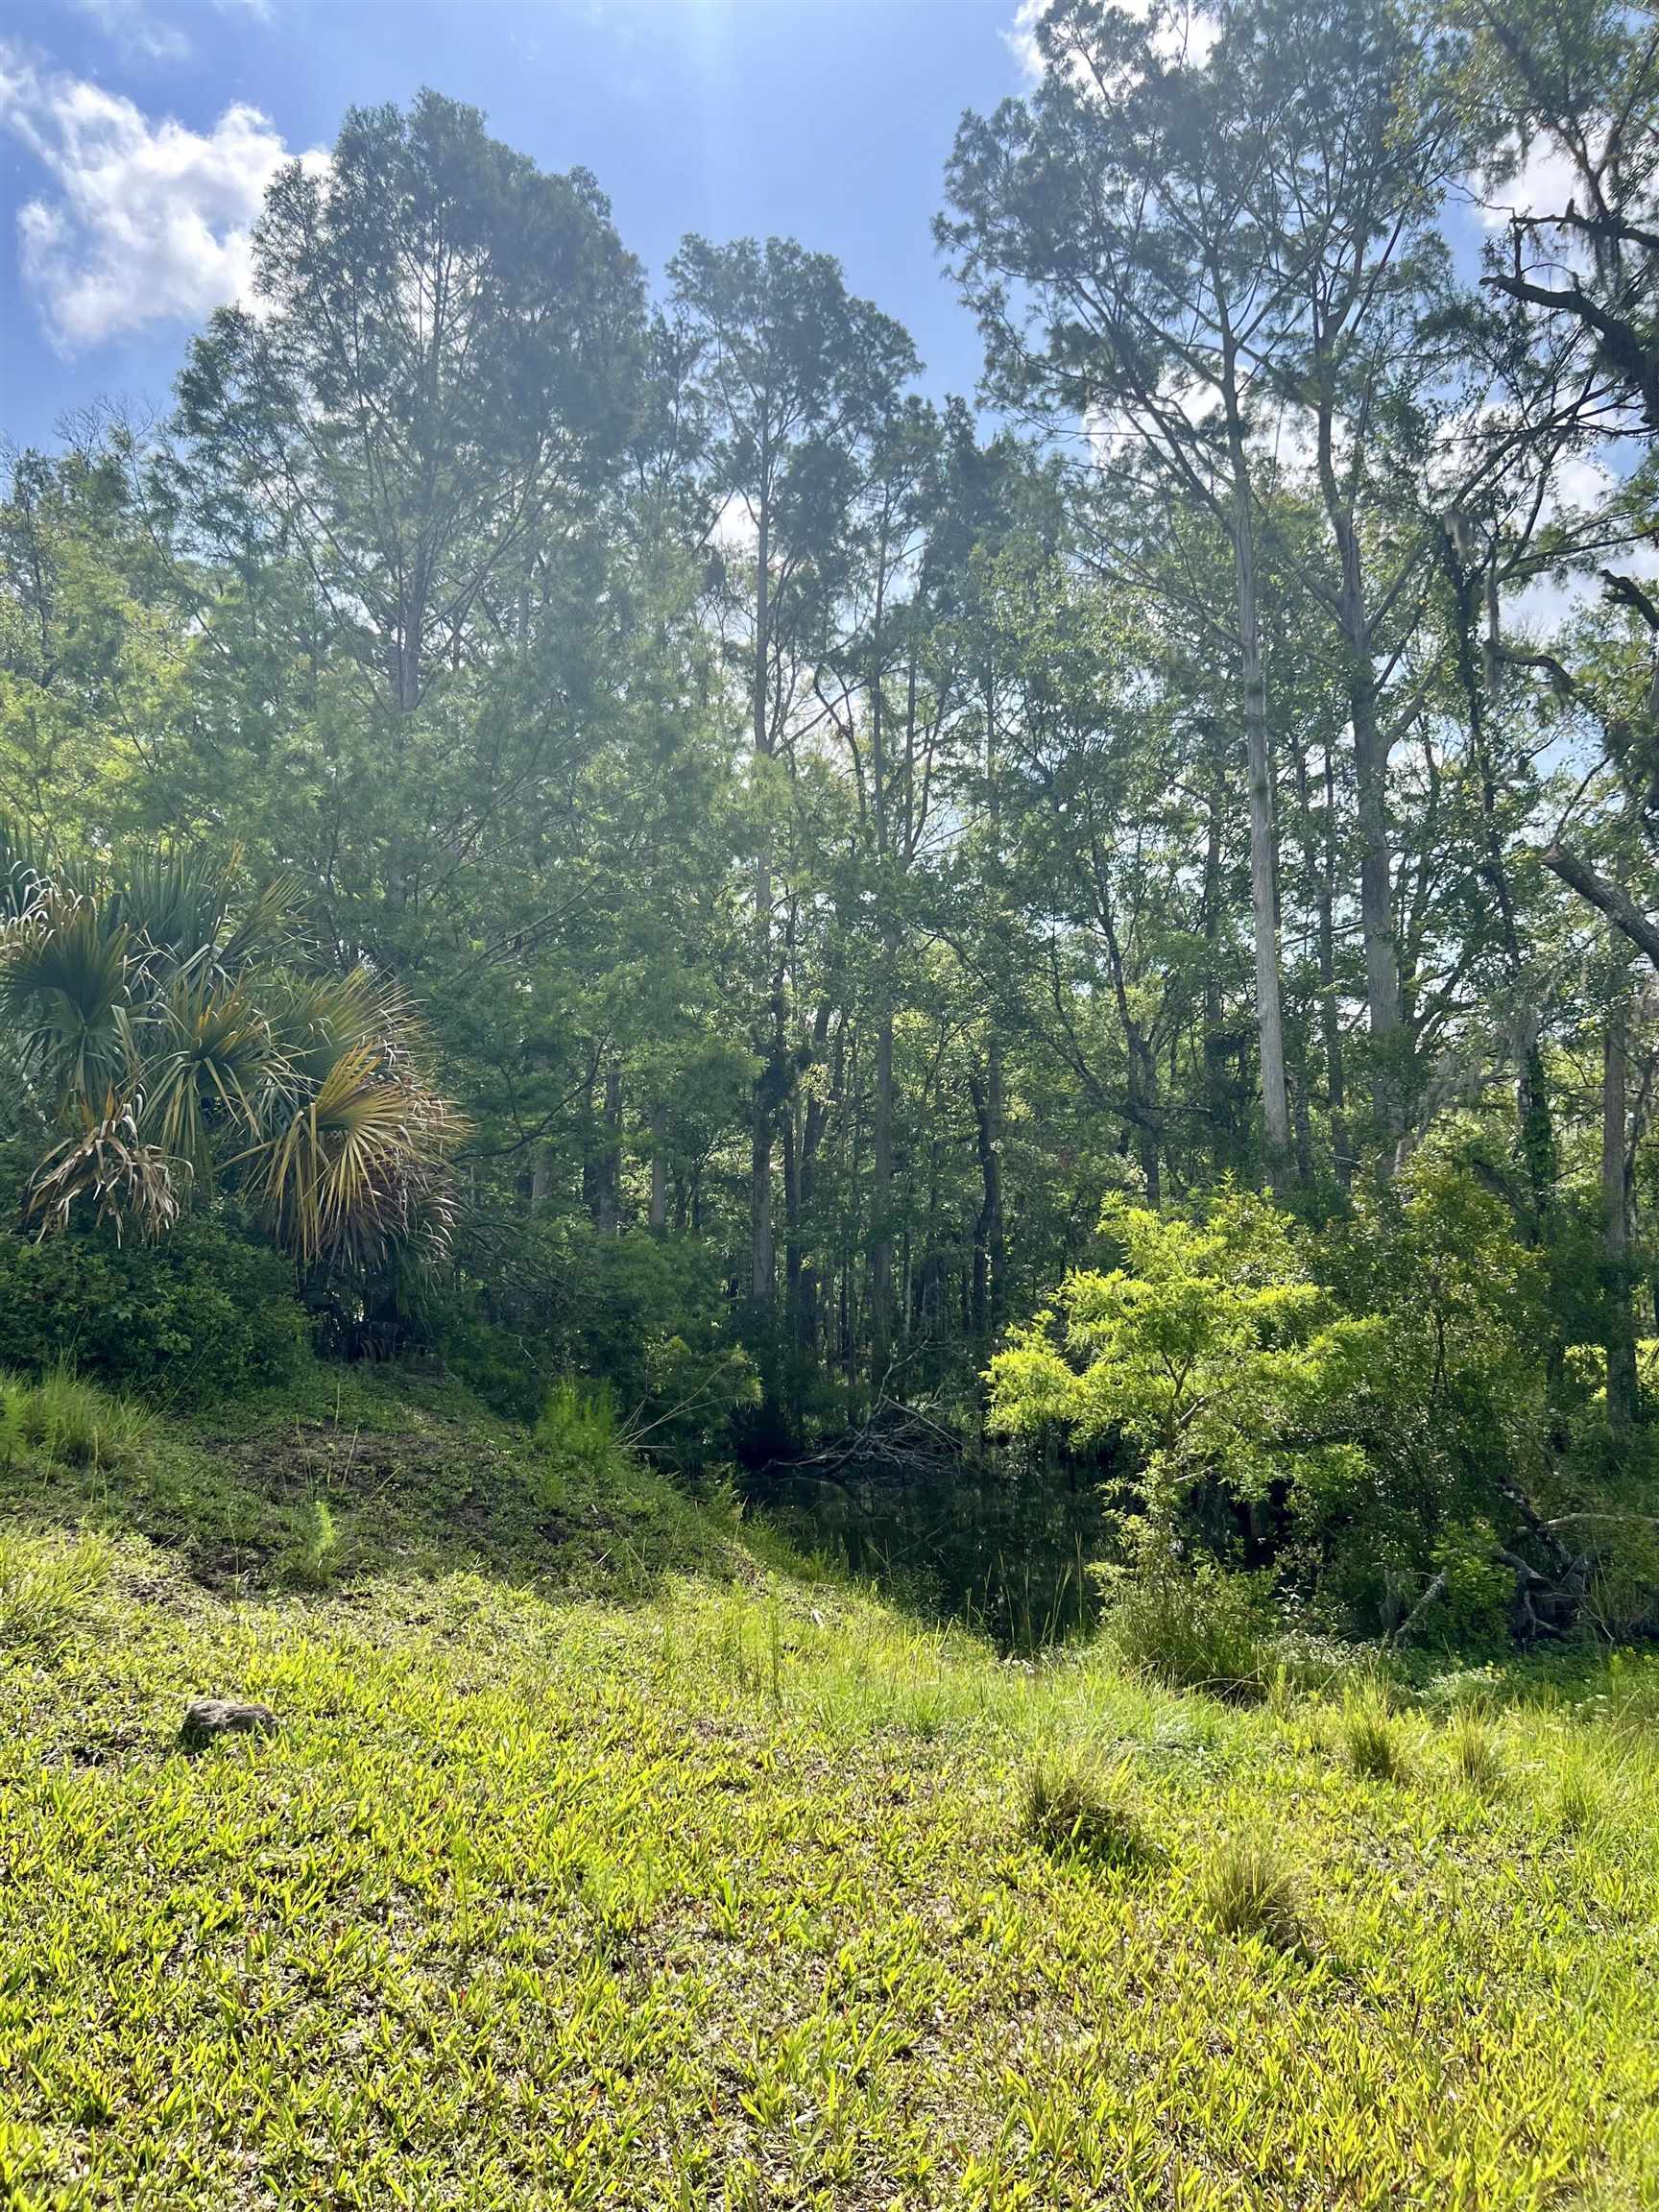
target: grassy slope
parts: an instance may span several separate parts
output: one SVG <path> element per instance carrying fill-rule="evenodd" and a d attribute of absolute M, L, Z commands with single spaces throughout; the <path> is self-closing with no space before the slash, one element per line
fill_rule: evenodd
<path fill-rule="evenodd" d="M 25 1521 L 94 1519 L 114 1533 L 104 1543 L 0 1534 L 0 2202 L 23 2206 L 1061 2205 L 1496 2207 L 1659 2204 L 1659 2024 L 1652 2002 L 1659 1771 L 1639 1722 L 1650 1681 L 1631 1669 L 1599 1703 L 1517 1695 L 1490 1724 L 1501 1769 L 1477 1789 L 1458 1772 L 1456 1733 L 1422 1711 L 1388 1724 L 1400 1779 L 1356 1776 L 1340 1710 L 1300 1699 L 1247 1710 L 1137 1688 L 1094 1653 L 1026 1667 L 760 1560 L 641 1479 L 565 1483 L 549 1512 L 519 1443 L 445 1394 L 379 1384 L 324 1407 L 287 1407 L 216 1439 L 163 1424 L 107 1474 L 51 1468 L 13 1442 L 7 1503 Z M 1021 1792 L 1041 1753 L 1111 1776 L 1146 1849 L 1125 1864 L 1026 1840 Z M 1206 1889 L 1237 1839 L 1264 1840 L 1293 1870 L 1305 1942 L 1215 1933 Z M 173 1742 L 183 1699 L 204 1691 L 264 1698 L 283 1717 L 280 1736 L 184 1756 Z M 345 1580 L 328 1593 L 280 1592 L 299 1503 L 332 1500 Z"/>

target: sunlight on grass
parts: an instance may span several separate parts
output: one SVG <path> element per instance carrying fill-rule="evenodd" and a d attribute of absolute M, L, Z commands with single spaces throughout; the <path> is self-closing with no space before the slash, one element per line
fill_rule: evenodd
<path fill-rule="evenodd" d="M 643 1511 L 630 1521 L 638 1561 L 612 1599 L 563 1600 L 477 1558 L 415 1571 L 376 1554 L 349 1594 L 204 1589 L 132 1540 L 7 1532 L 0 1544 L 0 1785 L 8 1810 L 0 1900 L 0 2065 L 10 2085 L 0 2173 L 15 2202 L 54 2207 L 275 2203 L 618 2206 L 1187 2207 L 1461 2206 L 1468 2212 L 1651 2201 L 1659 2165 L 1659 2041 L 1649 1993 L 1659 1776 L 1629 1714 L 1647 1693 L 1646 1667 L 1567 1684 L 1502 1674 L 1434 1728 L 1405 1691 L 1274 1695 L 1249 1707 L 1129 1677 L 1106 1643 L 1016 1662 L 965 1632 L 906 1619 L 856 1588 L 750 1560 L 724 1582 L 683 1567 L 683 1530 Z M 182 1757 L 175 1742 L 184 1699 L 206 1691 L 269 1703 L 281 1730 Z M 1408 1786 L 1381 1789 L 1359 1724 L 1381 1733 Z M 572 1524 L 611 1492 L 604 1469 L 591 1497 L 565 1479 Z"/>

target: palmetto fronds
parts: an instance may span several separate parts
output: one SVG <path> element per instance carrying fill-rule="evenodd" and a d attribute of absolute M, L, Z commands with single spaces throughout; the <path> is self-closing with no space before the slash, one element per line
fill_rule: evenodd
<path fill-rule="evenodd" d="M 99 898 L 36 875 L 13 915 L 0 914 L 0 1021 L 16 1031 L 25 1062 L 55 1096 L 72 1133 L 41 1163 L 28 1207 L 43 1230 L 64 1225 L 78 1206 L 150 1237 L 170 1227 L 188 1187 L 240 1189 L 273 1237 L 302 1266 L 363 1271 L 397 1252 L 417 1260 L 443 1247 L 450 1217 L 446 1164 L 462 1128 L 456 1114 L 424 1081 L 421 1028 L 406 1001 L 366 968 L 324 975 L 298 974 L 260 957 L 291 940 L 292 888 L 277 883 L 234 915 L 226 878 L 198 860 L 162 855 L 126 873 L 118 889 Z"/>
<path fill-rule="evenodd" d="M 50 1153 L 32 1179 L 27 1210 L 44 1230 L 65 1227 L 76 1207 L 90 1207 L 97 1220 L 112 1225 L 118 1240 L 130 1230 L 143 1239 L 154 1240 L 171 1228 L 180 1210 L 180 1184 L 189 1174 L 188 1163 L 170 1158 L 162 1147 L 141 1137 L 142 1100 L 122 1100 L 108 1093 L 98 1115 L 88 1115 L 84 1128 Z"/>
<path fill-rule="evenodd" d="M 0 1013 L 19 1033 L 25 1058 L 65 1105 L 76 1106 L 126 1087 L 124 1080 L 132 1071 L 130 935 L 98 901 L 47 881 L 19 915 L 0 926 Z"/>
<path fill-rule="evenodd" d="M 52 878 L 53 873 L 42 842 L 21 823 L 0 814 L 0 926 L 20 918 L 36 902 Z"/>
<path fill-rule="evenodd" d="M 145 970 L 154 976 L 183 975 L 231 982 L 246 967 L 276 947 L 292 927 L 296 888 L 291 878 L 274 878 L 237 912 L 231 888 L 238 855 L 221 867 L 200 853 L 159 852 L 131 864 L 108 901 L 108 907 L 143 950 Z"/>
<path fill-rule="evenodd" d="M 166 1150 L 205 1172 L 228 1136 L 262 1127 L 272 1094 L 281 1093 L 288 1074 L 265 1015 L 256 1004 L 252 978 L 225 987 L 207 978 L 180 977 L 155 1003 L 150 1020 L 145 1059 L 150 1087 L 148 1122 Z"/>
<path fill-rule="evenodd" d="M 275 1238 L 305 1262 L 326 1261 L 359 1269 L 376 1263 L 391 1247 L 411 1241 L 456 1135 L 455 1118 L 442 1100 L 412 1080 L 389 1071 L 378 1041 L 347 1045 L 315 1089 L 296 1100 L 283 1125 L 275 1128 L 249 1156 L 247 1182 Z"/>

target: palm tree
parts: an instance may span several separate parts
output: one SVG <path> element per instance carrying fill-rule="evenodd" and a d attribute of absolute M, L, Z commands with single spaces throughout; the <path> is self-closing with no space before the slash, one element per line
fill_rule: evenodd
<path fill-rule="evenodd" d="M 462 1129 L 459 1116 L 426 1080 L 423 1033 L 410 1004 L 362 965 L 343 974 L 305 971 L 292 886 L 273 883 L 237 912 L 230 867 L 215 871 L 201 855 L 147 854 L 105 885 L 55 872 L 37 851 L 0 825 L 0 1022 L 12 1030 L 21 1061 L 50 1099 L 66 1133 L 35 1172 L 26 1204 L 44 1234 L 87 1208 L 120 1233 L 163 1236 L 194 1192 L 238 1190 L 276 1242 L 302 1268 L 362 1275 L 396 1253 L 428 1257 L 444 1249 L 450 1224 L 449 1159 Z"/>

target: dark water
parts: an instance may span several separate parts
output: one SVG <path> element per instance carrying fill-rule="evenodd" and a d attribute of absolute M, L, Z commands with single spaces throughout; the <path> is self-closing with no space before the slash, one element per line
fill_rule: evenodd
<path fill-rule="evenodd" d="M 1094 1591 L 1087 1567 L 1105 1551 L 1100 1470 L 966 1448 L 957 1457 L 900 1469 L 879 1456 L 839 1464 L 832 1475 L 774 1466 L 755 1495 L 800 1544 L 838 1560 L 906 1603 L 967 1622 L 1009 1650 L 1027 1651 L 1079 1633 L 1095 1618 Z"/>

